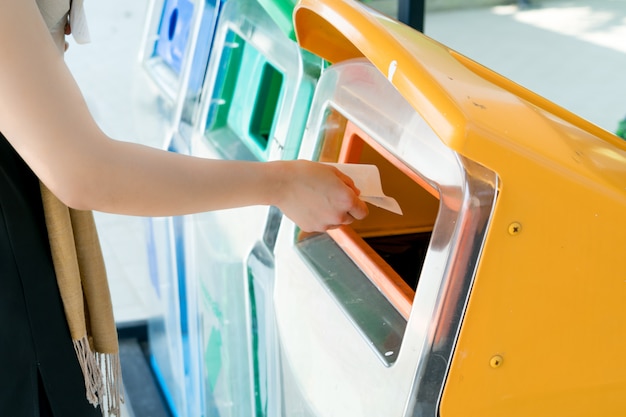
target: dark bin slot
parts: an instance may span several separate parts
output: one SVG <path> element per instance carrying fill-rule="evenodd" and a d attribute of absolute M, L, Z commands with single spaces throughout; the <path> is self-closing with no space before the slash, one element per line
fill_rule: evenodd
<path fill-rule="evenodd" d="M 397 200 L 403 212 L 402 216 L 371 205 L 369 207 L 370 214 L 364 219 L 328 232 L 330 236 L 374 284 L 403 317 L 408 319 L 433 229 L 439 210 L 440 205 L 438 192 L 404 162 L 400 160 L 352 122 L 344 119 L 340 115 L 331 113 L 328 118 L 333 121 L 325 133 L 325 139 L 319 153 L 321 161 L 366 164 L 375 165 L 379 171 L 384 192 Z"/>
<path fill-rule="evenodd" d="M 239 75 L 243 53 L 243 41 L 241 37 L 230 30 L 226 36 L 226 45 L 222 53 L 220 65 L 220 71 L 216 81 L 214 94 L 212 98 L 212 105 L 209 111 L 205 128 L 205 133 L 225 127 L 228 123 L 228 115 L 230 107 Z"/>
<path fill-rule="evenodd" d="M 430 232 L 425 233 L 416 233 L 393 236 L 384 236 L 365 238 L 365 242 L 404 280 L 415 292 L 430 240 L 431 236 Z"/>
<path fill-rule="evenodd" d="M 234 31 L 227 33 L 227 42 L 220 59 L 215 81 L 215 86 L 205 128 L 204 136 L 217 147 L 225 159 L 246 159 L 267 160 L 267 153 L 281 105 L 285 76 L 251 43 Z"/>
<path fill-rule="evenodd" d="M 176 26 L 178 19 L 178 9 L 174 9 L 170 17 L 169 22 L 168 37 L 171 42 L 174 38 Z"/>
<path fill-rule="evenodd" d="M 267 147 L 278 107 L 281 89 L 283 82 L 283 75 L 269 64 L 265 64 L 262 73 L 259 85 L 259 89 L 250 124 L 250 133 L 256 142 L 260 149 L 265 150 Z"/>
<path fill-rule="evenodd" d="M 190 30 L 194 13 L 194 5 L 190 0 L 178 1 L 170 1 L 164 3 L 160 22 L 153 56 L 158 57 L 173 71 L 176 77 L 180 76 L 182 65 L 189 41 Z"/>

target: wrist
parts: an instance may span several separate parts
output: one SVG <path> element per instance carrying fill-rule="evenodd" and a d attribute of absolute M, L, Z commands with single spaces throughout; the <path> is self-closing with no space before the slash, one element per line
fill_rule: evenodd
<path fill-rule="evenodd" d="M 293 165 L 288 161 L 272 161 L 264 163 L 267 175 L 266 178 L 267 192 L 266 201 L 267 205 L 275 206 L 280 208 L 289 192 L 289 181 L 294 174 L 289 166 Z"/>

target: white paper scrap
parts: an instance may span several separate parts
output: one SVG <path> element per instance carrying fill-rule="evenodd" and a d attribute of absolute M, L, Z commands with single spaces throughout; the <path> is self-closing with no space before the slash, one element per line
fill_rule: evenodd
<path fill-rule="evenodd" d="M 352 179 L 361 193 L 359 197 L 363 201 L 392 212 L 396 214 L 402 215 L 402 211 L 397 201 L 393 198 L 385 195 L 383 191 L 380 177 L 380 173 L 377 166 L 368 164 L 329 163 L 337 168 Z"/>

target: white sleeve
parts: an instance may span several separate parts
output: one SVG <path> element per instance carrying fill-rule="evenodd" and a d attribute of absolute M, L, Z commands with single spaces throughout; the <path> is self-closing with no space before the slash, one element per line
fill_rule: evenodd
<path fill-rule="evenodd" d="M 70 25 L 72 30 L 72 34 L 77 43 L 82 44 L 90 42 L 90 35 L 86 19 L 86 16 L 84 8 L 83 0 L 72 0 L 70 12 Z"/>

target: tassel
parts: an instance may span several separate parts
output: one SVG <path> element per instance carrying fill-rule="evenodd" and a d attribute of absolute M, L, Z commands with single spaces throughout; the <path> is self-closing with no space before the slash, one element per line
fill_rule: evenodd
<path fill-rule="evenodd" d="M 121 404 L 125 402 L 122 393 L 122 383 L 121 364 L 119 354 L 114 354 L 94 353 L 90 347 L 87 336 L 73 341 L 78 360 L 82 370 L 85 382 L 87 400 L 95 407 L 100 406 L 103 417 L 111 416 L 115 416 L 119 417 L 121 412 Z"/>
<path fill-rule="evenodd" d="M 92 405 L 97 406 L 99 403 L 99 396 L 103 389 L 103 382 L 100 364 L 99 364 L 95 354 L 91 350 L 87 336 L 84 336 L 83 338 L 73 341 L 74 346 L 80 366 L 84 376 L 87 399 Z"/>
<path fill-rule="evenodd" d="M 104 385 L 103 390 L 100 394 L 101 407 L 103 411 L 103 417 L 105 414 L 105 409 L 109 416 L 120 416 L 121 408 L 121 404 L 125 402 L 122 393 L 122 383 L 121 364 L 119 354 L 107 354 L 97 353 L 98 361 L 104 373 Z M 103 402 L 106 397 L 106 408 Z"/>

